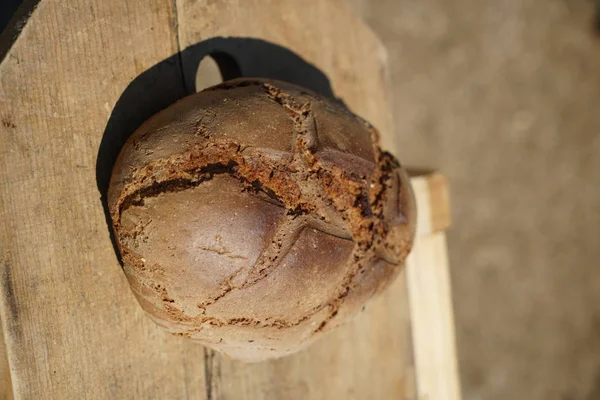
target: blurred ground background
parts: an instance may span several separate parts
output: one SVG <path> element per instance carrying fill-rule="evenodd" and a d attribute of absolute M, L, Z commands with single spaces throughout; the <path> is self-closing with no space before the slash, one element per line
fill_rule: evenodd
<path fill-rule="evenodd" d="M 589 400 L 600 400 L 600 29 L 595 24 L 597 3 L 587 0 L 514 0 L 492 1 L 456 0 L 349 0 L 388 48 L 393 91 L 396 128 L 402 142 L 401 159 L 405 164 L 438 167 L 450 178 L 454 222 L 448 237 L 460 368 L 464 399 Z"/>
<path fill-rule="evenodd" d="M 454 221 L 449 238 L 460 372 L 465 400 L 600 400 L 600 27 L 597 21 L 598 4 L 590 0 L 348 0 L 379 36 L 389 51 L 396 126 L 402 144 L 401 159 L 407 165 L 437 167 L 450 178 Z M 20 0 L 1 0 L 0 17 L 7 16 Z"/>

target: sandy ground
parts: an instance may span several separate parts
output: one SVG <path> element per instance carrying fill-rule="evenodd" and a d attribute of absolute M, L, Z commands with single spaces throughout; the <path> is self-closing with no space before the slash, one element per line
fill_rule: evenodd
<path fill-rule="evenodd" d="M 594 28 L 595 3 L 590 0 L 505 0 L 501 1 L 437 0 L 350 0 L 387 46 L 390 57 L 396 127 L 402 143 L 401 160 L 406 164 L 438 167 L 450 178 L 454 221 L 449 238 L 460 369 L 464 399 L 600 400 L 600 31 Z"/>

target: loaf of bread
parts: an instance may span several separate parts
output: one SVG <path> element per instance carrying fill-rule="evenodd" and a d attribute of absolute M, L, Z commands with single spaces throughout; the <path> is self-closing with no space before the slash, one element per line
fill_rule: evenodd
<path fill-rule="evenodd" d="M 189 338 L 239 359 L 254 361 L 286 355 L 296 351 L 359 311 L 365 302 L 394 278 L 412 247 L 415 225 L 415 207 L 409 180 L 395 158 L 379 149 L 376 129 L 338 103 L 286 82 L 239 78 L 187 97 L 154 116 L 134 133 L 123 148 L 114 167 L 108 195 L 109 208 L 125 272 L 135 296 L 154 321 L 176 335 Z"/>

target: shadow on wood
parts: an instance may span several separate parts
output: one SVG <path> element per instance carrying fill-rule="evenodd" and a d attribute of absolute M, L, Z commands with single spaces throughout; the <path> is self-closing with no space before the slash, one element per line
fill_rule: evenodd
<path fill-rule="evenodd" d="M 201 61 L 207 56 L 211 56 L 219 66 L 223 79 L 231 79 L 242 76 L 276 79 L 300 85 L 327 97 L 334 98 L 328 77 L 317 68 L 286 48 L 262 40 L 249 38 L 228 38 L 216 37 L 188 47 L 182 51 L 158 63 L 135 78 L 128 86 L 118 100 L 112 112 L 104 132 L 99 148 L 96 164 L 96 177 L 107 224 L 111 235 L 111 240 L 116 253 L 120 259 L 111 225 L 107 202 L 107 191 L 113 166 L 122 147 L 130 135 L 146 120 L 154 114 L 189 94 L 195 93 L 196 72 Z"/>
<path fill-rule="evenodd" d="M 4 59 L 13 44 L 19 35 L 22 29 L 37 6 L 40 0 L 4 0 L 0 6 L 0 62 Z"/>

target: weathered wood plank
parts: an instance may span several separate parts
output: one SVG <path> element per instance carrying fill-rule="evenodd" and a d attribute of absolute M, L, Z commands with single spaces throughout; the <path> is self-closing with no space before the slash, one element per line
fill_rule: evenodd
<path fill-rule="evenodd" d="M 440 173 L 434 171 L 428 172 L 413 171 L 409 173 L 414 191 L 421 197 L 417 217 L 417 236 L 424 236 L 443 231 L 450 227 L 451 220 L 448 187 L 448 183 L 446 177 Z"/>
<path fill-rule="evenodd" d="M 446 240 L 444 232 L 439 232 L 419 237 L 407 263 L 406 274 L 408 285 L 411 321 L 412 341 L 414 352 L 418 398 L 429 399 L 460 400 L 461 396 L 455 342 L 453 314 Z"/>
<path fill-rule="evenodd" d="M 203 349 L 166 335 L 145 316 L 131 294 L 112 247 L 96 181 L 96 158 L 105 127 L 115 103 L 132 79 L 158 62 L 177 52 L 172 3 L 156 0 L 129 0 L 121 2 L 42 0 L 0 64 L 0 235 L 1 259 L 0 312 L 3 318 L 8 360 L 11 366 L 14 395 L 19 398 L 199 398 L 205 394 Z M 162 94 L 173 99 L 182 94 L 180 86 Z M 171 65 L 174 73 L 180 74 L 180 65 Z"/>
<path fill-rule="evenodd" d="M 450 226 L 450 212 L 447 179 L 439 173 L 434 172 L 421 175 L 413 174 L 411 180 L 418 204 L 417 239 L 415 246 L 406 263 L 405 278 L 407 282 L 414 361 L 418 399 L 429 399 L 460 400 L 460 381 L 457 364 L 452 302 L 450 287 L 449 267 L 445 231 Z"/>

